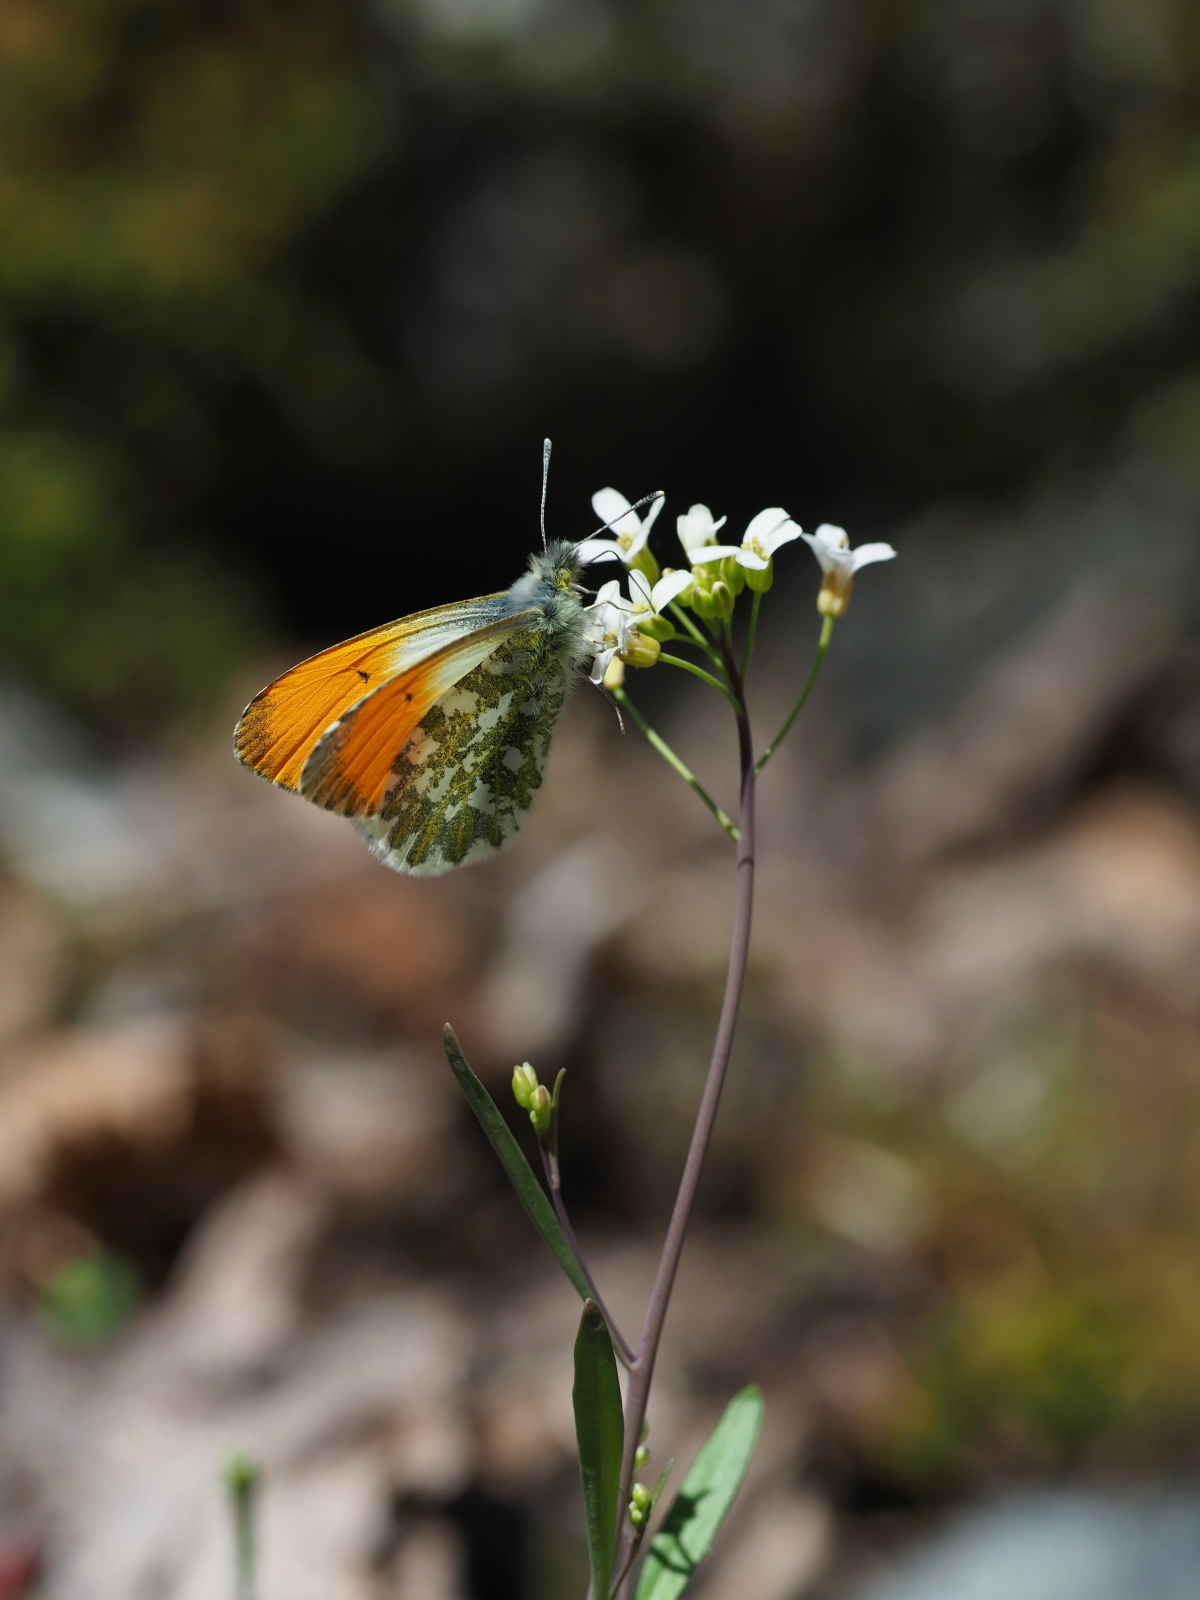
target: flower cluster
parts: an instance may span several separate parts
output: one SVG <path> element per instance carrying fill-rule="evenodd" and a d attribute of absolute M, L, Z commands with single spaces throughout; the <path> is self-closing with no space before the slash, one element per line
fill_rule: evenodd
<path fill-rule="evenodd" d="M 727 518 L 715 519 L 707 506 L 697 503 L 676 519 L 677 535 L 688 564 L 686 569 L 661 568 L 649 547 L 649 535 L 664 503 L 661 495 L 654 498 L 643 516 L 619 491 L 608 486 L 593 495 L 592 506 L 605 525 L 605 533 L 582 541 L 576 551 L 582 563 L 619 560 L 626 569 L 628 595 L 617 578 L 603 583 L 587 613 L 587 640 L 594 650 L 591 680 L 619 686 L 625 665 L 648 667 L 658 662 L 663 644 L 679 635 L 666 609 L 684 606 L 705 622 L 720 627 L 732 614 L 738 596 L 745 588 L 759 596 L 772 586 L 775 554 L 786 544 L 799 538 L 809 545 L 823 573 L 816 609 L 827 618 L 841 617 L 848 607 L 855 574 L 868 564 L 893 558 L 897 552 L 888 544 L 874 543 L 851 550 L 845 529 L 822 523 L 813 534 L 805 533 L 782 507 L 766 508 L 751 519 L 739 545 L 717 542 Z"/>

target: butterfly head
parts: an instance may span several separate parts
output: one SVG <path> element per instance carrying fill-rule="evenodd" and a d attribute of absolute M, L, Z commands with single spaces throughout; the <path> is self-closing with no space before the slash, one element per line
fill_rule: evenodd
<path fill-rule="evenodd" d="M 574 545 L 568 541 L 554 540 L 549 542 L 544 550 L 531 555 L 527 571 L 510 587 L 507 596 L 508 605 L 514 611 L 534 610 L 541 613 L 541 629 L 557 652 L 576 660 L 587 653 L 582 642 L 584 628 L 583 607 L 578 584 L 580 565 Z"/>

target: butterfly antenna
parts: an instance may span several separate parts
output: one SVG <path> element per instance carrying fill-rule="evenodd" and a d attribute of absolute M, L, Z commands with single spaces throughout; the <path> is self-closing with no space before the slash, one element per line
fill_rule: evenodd
<path fill-rule="evenodd" d="M 624 735 L 626 731 L 625 723 L 621 713 L 619 705 L 606 688 L 602 684 L 598 686 L 602 695 L 610 705 L 616 717 L 621 734 Z"/>
<path fill-rule="evenodd" d="M 604 533 L 611 529 L 628 514 L 653 501 L 663 498 L 666 492 L 662 490 L 658 490 L 644 496 L 621 512 L 611 521 L 603 525 L 586 537 L 591 538 Z M 582 543 L 585 541 L 581 540 L 576 543 Z"/>
<path fill-rule="evenodd" d="M 547 541 L 545 515 L 549 466 L 552 446 L 550 441 L 547 437 L 543 443 L 543 465 L 540 516 L 540 525 L 544 550 L 547 545 Z"/>

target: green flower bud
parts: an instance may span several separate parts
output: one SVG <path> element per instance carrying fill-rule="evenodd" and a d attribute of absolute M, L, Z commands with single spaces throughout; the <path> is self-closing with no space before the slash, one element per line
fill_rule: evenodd
<path fill-rule="evenodd" d="M 643 636 L 663 643 L 677 637 L 677 630 L 668 618 L 659 614 L 646 613 L 644 617 L 639 616 L 637 623 L 637 631 Z"/>
<path fill-rule="evenodd" d="M 719 567 L 721 579 L 725 582 L 735 597 L 741 593 L 746 581 L 745 571 L 737 561 L 735 557 L 729 556 L 719 563 Z"/>
<path fill-rule="evenodd" d="M 722 618 L 731 616 L 736 602 L 734 593 L 723 580 L 719 580 L 712 586 L 712 601 L 714 608 L 713 615 Z"/>
<path fill-rule="evenodd" d="M 660 574 L 659 564 L 647 545 L 645 545 L 629 565 L 630 570 L 637 570 L 643 573 L 652 587 L 658 581 Z"/>
<path fill-rule="evenodd" d="M 680 595 L 676 597 L 675 603 L 685 607 L 691 608 L 693 598 L 695 591 L 695 581 L 689 587 L 682 591 Z M 667 569 L 668 572 L 676 569 Z"/>
<path fill-rule="evenodd" d="M 632 1486 L 629 1510 L 630 1519 L 635 1527 L 640 1527 L 644 1524 L 652 1506 L 652 1498 L 650 1492 L 640 1483 L 636 1483 Z"/>
<path fill-rule="evenodd" d="M 545 1086 L 539 1084 L 530 1096 L 529 1107 L 530 1120 L 539 1138 L 543 1139 L 549 1128 L 553 1106 L 552 1096 Z"/>
<path fill-rule="evenodd" d="M 626 648 L 619 652 L 621 659 L 628 665 L 638 667 L 651 667 L 657 662 L 661 647 L 657 639 L 643 635 L 639 627 L 632 630 L 628 636 Z"/>
<path fill-rule="evenodd" d="M 533 1093 L 538 1089 L 538 1081 L 536 1073 L 529 1063 L 525 1061 L 514 1069 L 512 1080 L 512 1090 L 517 1104 L 523 1109 L 530 1110 Z"/>
<path fill-rule="evenodd" d="M 685 593 L 687 603 L 703 618 L 711 620 L 719 614 L 712 592 L 713 574 L 707 567 L 700 566 L 693 569 L 694 575 L 693 587 Z"/>
<path fill-rule="evenodd" d="M 644 1442 L 637 1447 L 634 1464 L 636 1469 L 640 1470 L 645 1465 L 651 1455 L 648 1447 Z"/>
<path fill-rule="evenodd" d="M 760 570 L 749 568 L 743 570 L 747 586 L 752 592 L 764 593 L 770 589 L 773 581 L 773 560 L 771 560 L 765 569 Z"/>

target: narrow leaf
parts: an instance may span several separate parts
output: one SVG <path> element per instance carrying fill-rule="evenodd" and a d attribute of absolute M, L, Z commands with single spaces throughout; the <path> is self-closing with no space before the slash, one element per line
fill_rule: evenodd
<path fill-rule="evenodd" d="M 675 1463 L 675 1458 L 671 1458 L 659 1474 L 651 1494 L 651 1508 L 656 1505 Z"/>
<path fill-rule="evenodd" d="M 757 1443 L 763 1412 L 762 1392 L 753 1384 L 736 1395 L 694 1459 L 657 1534 L 653 1538 L 636 1592 L 636 1600 L 676 1600 L 710 1547 L 736 1496 Z"/>
<path fill-rule="evenodd" d="M 612 1574 L 616 1537 L 616 1526 L 623 1439 L 622 1400 L 611 1339 L 603 1316 L 595 1301 L 586 1300 L 575 1346 L 573 1400 L 588 1540 L 593 1600 L 607 1600 Z"/>
<path fill-rule="evenodd" d="M 558 1221 L 551 1203 L 487 1089 L 470 1068 L 452 1029 L 447 1024 L 443 1035 L 448 1062 L 484 1132 L 500 1160 L 532 1222 L 548 1245 L 579 1295 L 586 1300 L 591 1292 L 585 1275 Z"/>

